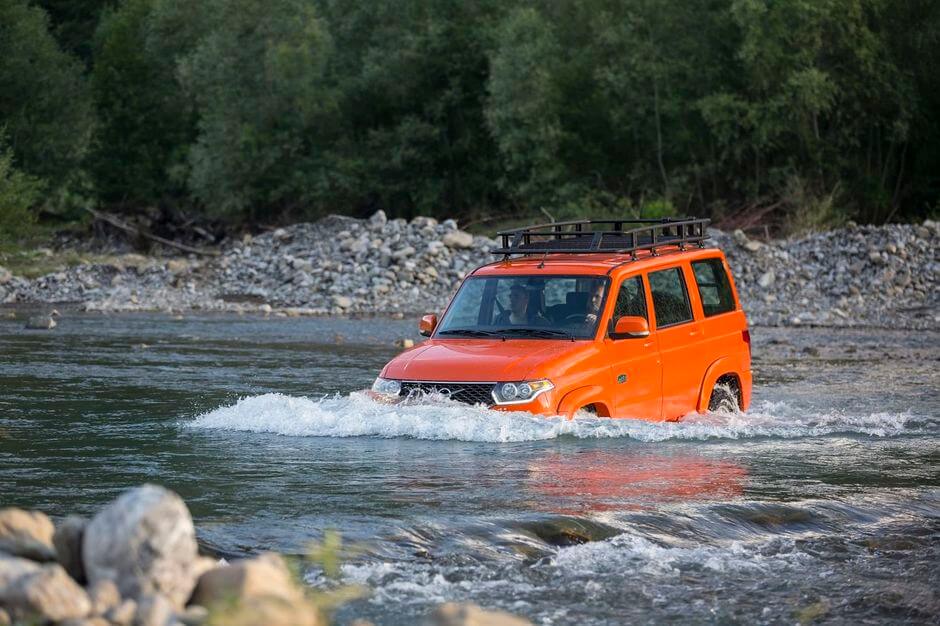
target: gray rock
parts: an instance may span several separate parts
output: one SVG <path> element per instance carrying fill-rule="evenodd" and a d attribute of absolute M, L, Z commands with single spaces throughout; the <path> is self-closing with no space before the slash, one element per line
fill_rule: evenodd
<path fill-rule="evenodd" d="M 31 512 L 16 508 L 5 508 L 0 511 L 0 551 L 14 556 L 18 556 L 38 561 L 54 561 L 56 557 L 56 551 L 53 545 L 54 526 L 49 518 L 41 512 Z"/>
<path fill-rule="evenodd" d="M 82 584 L 85 580 L 85 576 L 82 558 L 82 544 L 85 527 L 88 523 L 86 519 L 76 516 L 69 516 L 56 527 L 52 540 L 58 561 L 72 578 Z"/>
<path fill-rule="evenodd" d="M 91 584 L 104 580 L 113 580 L 123 596 L 138 599 L 147 594 L 163 594 L 175 607 L 182 607 L 188 599 L 195 584 L 194 570 L 197 559 L 197 548 L 192 520 L 186 505 L 176 494 L 156 485 L 145 485 L 126 492 L 98 513 L 86 527 L 83 543 L 83 553 L 86 576 Z"/>
<path fill-rule="evenodd" d="M 124 599 L 118 606 L 108 611 L 105 615 L 107 620 L 116 626 L 129 626 L 133 623 L 137 610 L 137 602 L 132 599 Z"/>
<path fill-rule="evenodd" d="M 473 247 L 473 237 L 471 234 L 458 230 L 457 230 L 446 233 L 441 240 L 447 247 L 461 249 L 469 249 Z"/>
<path fill-rule="evenodd" d="M 368 221 L 370 228 L 374 230 L 381 230 L 385 226 L 388 221 L 387 217 L 384 211 L 380 209 L 371 216 Z"/>
<path fill-rule="evenodd" d="M 776 276 L 772 269 L 765 272 L 760 276 L 758 280 L 758 284 L 760 287 L 765 289 L 770 287 L 774 284 Z"/>
<path fill-rule="evenodd" d="M 175 614 L 173 605 L 168 599 L 161 595 L 148 593 L 141 596 L 138 601 L 136 611 L 134 617 L 134 626 L 171 626 L 175 621 Z"/>

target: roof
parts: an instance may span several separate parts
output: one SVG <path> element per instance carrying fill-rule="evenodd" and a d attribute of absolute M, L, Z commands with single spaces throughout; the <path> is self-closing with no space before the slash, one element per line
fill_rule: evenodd
<path fill-rule="evenodd" d="M 643 271 L 669 264 L 678 259 L 691 260 L 720 256 L 722 252 L 717 248 L 689 248 L 682 250 L 677 246 L 664 246 L 657 249 L 656 255 L 647 250 L 637 252 L 634 260 L 630 253 L 563 254 L 559 253 L 540 255 L 532 255 L 505 259 L 482 266 L 472 273 L 476 276 L 483 276 L 517 274 L 539 274 L 606 275 L 619 268 L 628 271 L 638 270 Z"/>

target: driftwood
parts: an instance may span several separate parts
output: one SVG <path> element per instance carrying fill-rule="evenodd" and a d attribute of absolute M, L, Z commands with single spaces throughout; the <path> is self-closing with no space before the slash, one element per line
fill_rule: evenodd
<path fill-rule="evenodd" d="M 89 208 L 84 209 L 92 214 L 96 219 L 103 221 L 119 229 L 174 248 L 190 253 L 206 256 L 219 256 L 219 251 L 202 249 L 189 246 L 150 233 L 128 224 L 124 222 L 114 215 Z"/>

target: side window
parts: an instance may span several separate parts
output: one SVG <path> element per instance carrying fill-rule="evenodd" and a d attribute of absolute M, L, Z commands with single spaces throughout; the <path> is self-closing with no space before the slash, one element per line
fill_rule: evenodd
<path fill-rule="evenodd" d="M 672 268 L 670 269 L 649 273 L 649 279 L 657 326 L 659 328 L 691 321 L 693 317 L 689 300 L 681 268 Z"/>
<path fill-rule="evenodd" d="M 727 274 L 720 259 L 708 259 L 706 260 L 693 262 L 692 266 L 703 307 L 704 313 L 706 317 L 724 313 L 735 309 L 735 304 Z"/>
<path fill-rule="evenodd" d="M 648 320 L 645 295 L 641 277 L 637 276 L 626 280 L 622 283 L 617 299 L 613 316 L 614 320 L 623 316 L 639 316 Z"/>

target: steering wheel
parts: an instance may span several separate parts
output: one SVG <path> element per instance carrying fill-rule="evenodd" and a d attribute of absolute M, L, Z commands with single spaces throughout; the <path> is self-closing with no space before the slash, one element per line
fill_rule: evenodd
<path fill-rule="evenodd" d="M 569 314 L 563 318 L 562 323 L 567 324 L 574 322 L 581 323 L 586 323 L 586 314 L 580 314 L 577 313 L 573 314 Z"/>

